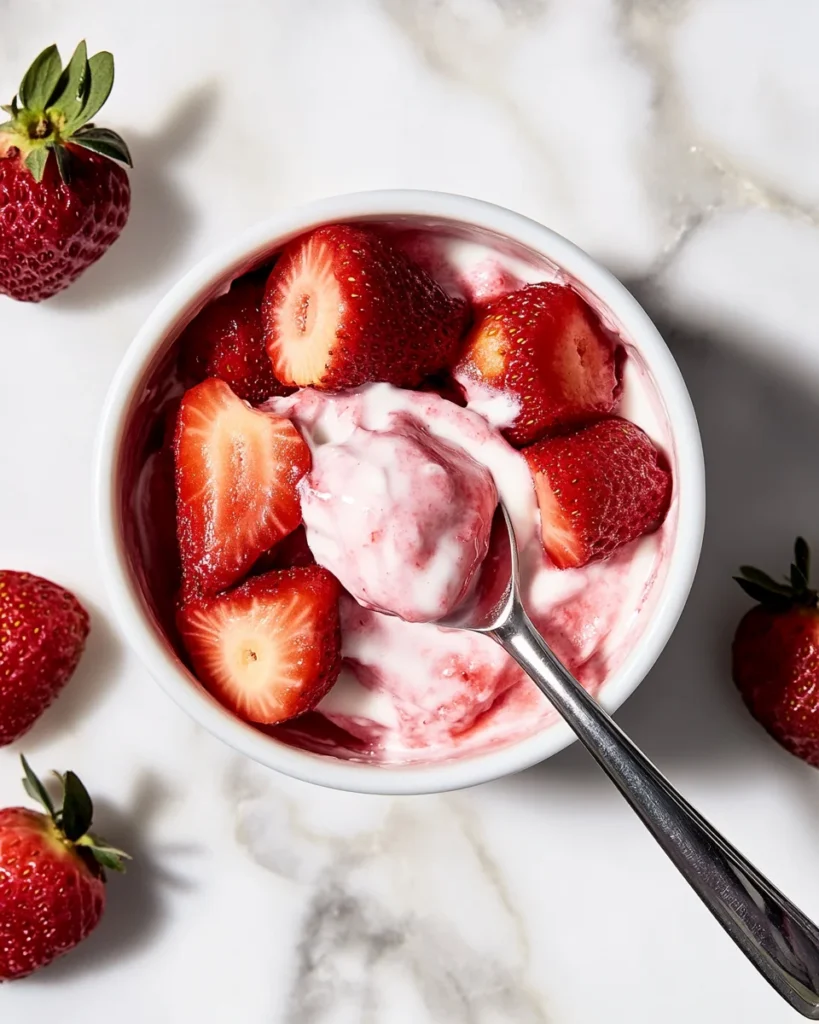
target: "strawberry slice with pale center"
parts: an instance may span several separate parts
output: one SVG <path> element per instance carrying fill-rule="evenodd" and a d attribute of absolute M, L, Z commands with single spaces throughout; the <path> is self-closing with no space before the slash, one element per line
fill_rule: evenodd
<path fill-rule="evenodd" d="M 184 595 L 213 594 L 237 582 L 248 571 L 260 555 L 294 530 L 302 520 L 296 485 L 310 467 L 310 453 L 306 444 L 290 420 L 250 408 L 222 380 L 210 379 L 189 390 L 182 399 L 178 415 L 174 443 L 177 502 L 177 530 L 182 562 Z"/>
<path fill-rule="evenodd" d="M 231 591 L 211 598 L 199 598 L 185 604 L 178 615 L 178 625 L 197 677 L 220 702 L 244 720 L 257 724 L 274 725 L 313 709 L 337 679 L 341 665 L 338 601 L 341 589 L 335 577 L 324 568 L 315 565 L 268 573 L 254 578 Z"/>
<path fill-rule="evenodd" d="M 464 299 L 449 296 L 434 279 L 386 236 L 372 229 L 351 225 L 327 225 L 287 245 L 268 278 L 262 312 L 267 347 L 276 377 L 284 384 L 332 390 L 350 389 L 375 380 L 406 387 L 416 387 L 426 376 L 451 366 L 469 315 Z"/>
<path fill-rule="evenodd" d="M 277 344 L 270 350 L 274 368 L 279 379 L 303 386 L 318 382 L 324 377 L 335 344 L 339 317 L 344 308 L 344 297 L 333 269 L 333 254 L 329 240 L 316 232 L 298 249 L 276 275 L 274 290 L 268 292 L 268 317 L 275 325 Z"/>

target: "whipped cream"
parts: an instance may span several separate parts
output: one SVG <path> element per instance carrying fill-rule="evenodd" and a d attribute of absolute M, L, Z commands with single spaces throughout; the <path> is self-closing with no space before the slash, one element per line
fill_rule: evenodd
<path fill-rule="evenodd" d="M 360 605 L 414 622 L 434 621 L 445 616 L 462 601 L 487 553 L 492 519 L 498 496 L 489 470 L 458 448 L 432 436 L 420 420 L 397 414 L 391 430 L 373 431 L 357 426 L 343 443 L 319 445 L 314 451 L 312 470 L 300 483 L 301 506 L 308 543 L 318 563 L 331 571 Z"/>

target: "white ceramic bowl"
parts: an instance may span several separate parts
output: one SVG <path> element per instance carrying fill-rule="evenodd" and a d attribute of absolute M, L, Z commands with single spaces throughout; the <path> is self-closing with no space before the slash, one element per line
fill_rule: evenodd
<path fill-rule="evenodd" d="M 324 223 L 410 217 L 416 224 L 449 222 L 502 247 L 529 250 L 563 271 L 605 307 L 623 335 L 639 351 L 663 401 L 671 433 L 678 521 L 666 554 L 667 568 L 640 639 L 621 665 L 603 685 L 598 698 L 609 711 L 616 709 L 643 679 L 666 644 L 687 599 L 698 561 L 704 522 L 704 472 L 700 436 L 691 402 L 676 363 L 650 319 L 621 283 L 580 249 L 544 226 L 504 208 L 466 197 L 430 192 L 397 190 L 360 193 L 329 198 L 272 218 L 251 229 L 197 265 L 161 301 L 130 346 L 108 394 L 100 431 L 96 463 L 96 505 L 102 566 L 113 610 L 125 637 L 166 692 L 199 723 L 237 750 L 261 763 L 302 780 L 350 791 L 393 794 L 425 793 L 462 788 L 519 771 L 554 754 L 572 741 L 572 733 L 562 721 L 512 745 L 456 760 L 400 767 L 356 763 L 295 749 L 237 719 L 210 696 L 186 670 L 160 632 L 138 586 L 123 537 L 122 508 L 123 438 L 145 383 L 186 322 L 231 280 L 281 247 L 288 239 Z"/>

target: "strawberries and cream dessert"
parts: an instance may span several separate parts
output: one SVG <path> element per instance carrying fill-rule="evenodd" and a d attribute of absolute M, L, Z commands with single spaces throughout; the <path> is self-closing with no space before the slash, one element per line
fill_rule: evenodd
<path fill-rule="evenodd" d="M 597 690 L 637 643 L 663 563 L 664 538 L 674 519 L 664 410 L 638 354 L 556 269 L 440 231 L 371 224 L 326 226 L 295 239 L 201 310 L 184 330 L 146 393 L 147 425 L 135 462 L 129 525 L 141 583 L 165 632 L 205 688 L 236 715 L 286 742 L 327 755 L 388 765 L 452 758 L 521 739 L 547 726 L 555 714 L 536 688 L 492 639 L 435 625 L 467 596 L 487 555 L 492 520 L 500 498 L 512 516 L 520 551 L 524 603 L 535 624 L 586 688 Z"/>

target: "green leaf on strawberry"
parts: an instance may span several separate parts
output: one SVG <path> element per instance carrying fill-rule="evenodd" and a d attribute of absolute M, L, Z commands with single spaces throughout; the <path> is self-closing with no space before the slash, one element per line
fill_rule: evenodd
<path fill-rule="evenodd" d="M 105 128 L 98 128 L 91 125 L 86 125 L 78 130 L 73 137 L 73 143 L 112 159 L 120 161 L 130 165 L 131 160 L 128 149 L 124 141 L 117 133 Z"/>
<path fill-rule="evenodd" d="M 68 124 L 79 115 L 87 99 L 89 82 L 89 73 L 86 43 L 83 39 L 77 46 L 68 65 L 63 71 L 57 86 L 49 101 L 50 106 L 62 112 Z"/>
<path fill-rule="evenodd" d="M 107 100 L 113 87 L 114 77 L 114 59 L 110 52 L 103 51 L 91 57 L 88 61 L 87 73 L 89 81 L 88 94 L 85 102 L 81 110 L 72 123 L 66 126 L 73 130 L 90 121 L 99 111 Z"/>
<path fill-rule="evenodd" d="M 790 574 L 781 583 L 763 571 L 750 566 L 740 566 L 740 576 L 733 577 L 747 595 L 771 611 L 785 611 L 796 606 L 808 608 L 816 608 L 819 601 L 819 592 L 809 586 L 810 564 L 810 552 L 806 541 L 801 537 L 797 537 L 794 548 L 794 560 L 790 568 Z"/>
<path fill-rule="evenodd" d="M 62 72 L 62 65 L 59 53 L 56 45 L 50 45 L 35 60 L 29 68 L 24 76 L 19 89 L 19 95 L 21 104 L 32 109 L 44 108 L 58 83 Z"/>
<path fill-rule="evenodd" d="M 72 165 L 71 155 L 68 149 L 62 146 L 46 146 L 45 150 L 46 154 L 53 149 L 54 155 L 56 159 L 60 178 L 68 185 L 72 179 L 71 163 Z"/>
<path fill-rule="evenodd" d="M 32 150 L 25 159 L 26 166 L 37 181 L 42 180 L 49 151 L 47 147 L 40 147 Z"/>
<path fill-rule="evenodd" d="M 93 804 L 87 790 L 74 772 L 69 771 L 63 776 L 64 798 L 60 822 L 63 831 L 69 840 L 75 842 L 87 833 L 91 825 L 93 814 Z"/>
<path fill-rule="evenodd" d="M 29 796 L 44 807 L 54 826 L 64 842 L 85 849 L 101 867 L 120 872 L 125 870 L 124 860 L 132 859 L 127 853 L 110 845 L 98 835 L 90 831 L 93 817 L 93 802 L 85 786 L 74 772 L 54 773 L 62 789 L 62 803 L 58 809 L 45 786 L 33 771 L 25 757 L 21 754 L 21 761 L 24 773 L 23 786 Z"/>
<path fill-rule="evenodd" d="M 795 561 L 791 568 L 791 581 L 794 587 L 801 586 L 807 589 L 810 575 L 810 551 L 807 543 L 802 537 L 798 537 L 795 543 L 795 548 L 794 555 Z"/>
<path fill-rule="evenodd" d="M 50 46 L 37 57 L 24 76 L 17 95 L 3 108 L 12 118 L 0 126 L 0 133 L 8 136 L 6 143 L 20 150 L 28 170 L 38 182 L 42 181 L 49 156 L 53 152 L 60 177 L 68 184 L 72 175 L 69 145 L 80 146 L 104 157 L 132 166 L 130 151 L 124 140 L 116 132 L 94 126 L 91 122 L 109 97 L 114 81 L 114 58 L 106 50 L 89 57 L 84 40 L 77 46 L 68 65 L 64 69 L 57 46 Z"/>
<path fill-rule="evenodd" d="M 30 797 L 44 806 L 52 818 L 55 818 L 56 814 L 53 802 L 45 787 L 32 770 L 25 757 L 21 755 L 21 761 L 24 772 L 23 786 L 26 792 Z"/>

